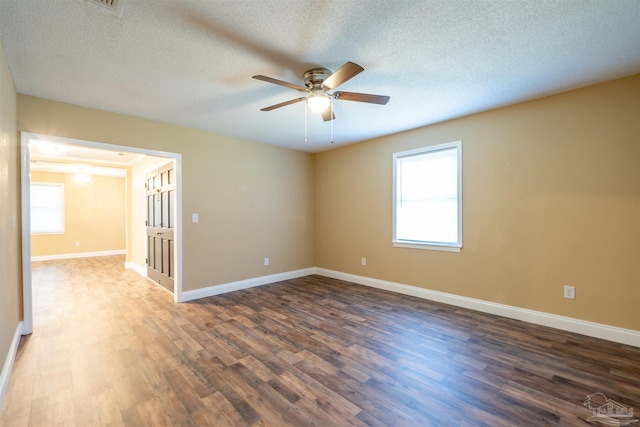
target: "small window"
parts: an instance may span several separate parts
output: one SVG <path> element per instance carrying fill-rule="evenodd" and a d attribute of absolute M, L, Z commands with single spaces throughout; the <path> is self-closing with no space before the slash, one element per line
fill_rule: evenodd
<path fill-rule="evenodd" d="M 461 167 L 461 158 L 462 142 L 458 141 L 394 154 L 394 209 L 393 242 L 394 246 L 459 252 L 462 246 Z"/>
<path fill-rule="evenodd" d="M 32 183 L 30 187 L 31 230 L 32 234 L 45 234 L 64 233 L 64 185 L 61 183 Z"/>

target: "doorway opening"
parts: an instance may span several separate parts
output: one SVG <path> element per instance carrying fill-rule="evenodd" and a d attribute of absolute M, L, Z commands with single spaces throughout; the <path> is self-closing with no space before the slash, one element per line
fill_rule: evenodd
<path fill-rule="evenodd" d="M 125 267 L 135 271 L 143 276 L 148 277 L 149 250 L 146 246 L 149 240 L 147 235 L 148 199 L 146 195 L 146 176 L 153 171 L 165 165 L 171 168 L 171 192 L 159 197 L 161 203 L 171 198 L 170 211 L 165 210 L 165 218 L 171 218 L 171 243 L 162 248 L 167 252 L 163 254 L 172 267 L 167 272 L 171 277 L 170 287 L 162 283 L 168 291 L 172 292 L 176 302 L 181 301 L 182 287 L 182 238 L 181 227 L 182 209 L 181 186 L 182 179 L 180 154 L 168 152 L 46 135 L 23 132 L 21 136 L 21 186 L 23 305 L 23 335 L 33 333 L 32 270 L 31 175 L 43 167 L 57 168 L 61 171 L 66 170 L 66 174 L 76 171 L 78 176 L 104 173 L 108 170 L 122 170 L 125 176 L 126 218 Z M 71 254 L 60 257 L 96 256 L 97 251 L 79 254 Z M 77 171 L 79 164 L 85 171 Z M 102 255 L 108 255 L 107 251 Z"/>

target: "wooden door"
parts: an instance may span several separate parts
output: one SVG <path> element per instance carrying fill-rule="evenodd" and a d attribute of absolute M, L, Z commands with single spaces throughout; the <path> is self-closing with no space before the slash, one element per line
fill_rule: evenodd
<path fill-rule="evenodd" d="M 146 222 L 147 230 L 147 276 L 173 293 L 174 287 L 175 262 L 174 258 L 175 196 L 175 174 L 172 162 L 146 175 L 147 218 Z"/>

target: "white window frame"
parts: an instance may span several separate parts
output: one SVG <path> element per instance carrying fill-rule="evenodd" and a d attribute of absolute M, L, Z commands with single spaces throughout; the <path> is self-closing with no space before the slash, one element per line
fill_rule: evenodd
<path fill-rule="evenodd" d="M 61 227 L 57 229 L 53 229 L 41 231 L 33 230 L 33 218 L 31 212 L 31 235 L 36 235 L 64 234 L 65 230 L 65 207 L 64 184 L 62 183 L 32 182 L 31 182 L 30 185 L 31 189 L 30 194 L 33 194 L 33 186 L 44 186 L 59 187 L 61 191 L 60 190 L 61 204 Z M 33 203 L 30 203 L 30 209 L 33 209 Z"/>
<path fill-rule="evenodd" d="M 432 250 L 455 252 L 460 252 L 462 247 L 462 141 L 456 141 L 448 143 L 425 147 L 393 154 L 393 234 L 392 243 L 396 247 Z M 400 195 L 398 189 L 398 175 L 399 171 L 398 164 L 398 160 L 403 158 L 433 153 L 451 149 L 455 149 L 457 154 L 457 238 L 457 242 L 443 242 L 397 239 L 397 212 Z"/>

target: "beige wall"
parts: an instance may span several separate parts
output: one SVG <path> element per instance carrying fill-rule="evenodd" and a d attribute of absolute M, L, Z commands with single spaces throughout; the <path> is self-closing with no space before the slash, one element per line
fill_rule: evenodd
<path fill-rule="evenodd" d="M 316 155 L 316 237 L 315 242 L 316 266 L 534 310 L 562 315 L 640 331 L 640 79 L 639 75 L 627 78 L 346 147 Z M 392 247 L 392 153 L 457 140 L 463 140 L 463 248 L 461 254 Z M 562 299 L 563 284 L 576 286 L 576 300 Z M 367 257 L 367 267 L 360 266 L 360 257 Z"/>
<path fill-rule="evenodd" d="M 130 166 L 128 174 L 129 179 L 128 198 L 128 240 L 127 249 L 127 262 L 135 264 L 139 269 L 146 270 L 146 255 L 147 249 L 146 236 L 147 230 L 145 225 L 147 208 L 146 201 L 145 176 L 149 171 L 167 163 L 169 159 L 150 156 L 147 156 Z"/>
<path fill-rule="evenodd" d="M 18 130 L 23 131 L 156 150 L 181 154 L 183 175 L 182 190 L 183 212 L 183 290 L 189 290 L 313 266 L 313 156 L 306 153 L 215 134 L 23 95 L 18 95 Z M 191 223 L 191 213 L 199 213 L 200 223 Z M 264 256 L 272 259 L 269 266 L 262 265 Z"/>
<path fill-rule="evenodd" d="M 19 153 L 16 126 L 16 94 L 11 75 L 2 46 L 0 41 L 0 371 L 5 361 L 12 340 L 21 316 L 21 258 L 20 231 L 21 227 L 19 203 Z"/>
<path fill-rule="evenodd" d="M 90 183 L 82 184 L 73 182 L 72 174 L 31 171 L 31 183 L 64 183 L 65 232 L 61 234 L 33 234 L 31 240 L 31 254 L 35 257 L 79 253 L 124 250 L 126 246 L 125 226 L 126 222 L 126 195 L 125 178 L 120 177 L 90 176 Z M 80 246 L 76 246 L 76 242 L 80 242 Z"/>

